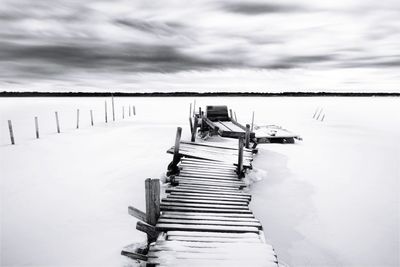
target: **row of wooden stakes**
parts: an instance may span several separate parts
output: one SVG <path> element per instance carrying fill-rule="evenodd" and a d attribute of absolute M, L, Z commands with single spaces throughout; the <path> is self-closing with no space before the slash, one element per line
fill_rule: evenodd
<path fill-rule="evenodd" d="M 11 145 L 15 145 L 15 138 L 12 121 L 8 119 L 8 126 L 10 138 Z M 36 115 L 34 118 L 35 132 L 36 139 L 40 139 L 39 123 L 39 119 Z M 57 111 L 55 111 L 55 117 L 56 127 L 57 133 L 61 133 L 59 115 Z M 128 111 L 128 115 L 129 117 L 134 116 L 136 116 L 136 109 L 134 105 L 129 105 Z M 78 108 L 76 111 L 76 129 L 80 129 L 80 111 Z M 94 121 L 93 110 L 90 110 L 90 122 L 91 126 L 94 126 Z M 105 101 L 105 123 L 109 123 L 108 122 L 107 101 Z M 112 99 L 112 120 L 115 121 L 115 118 L 114 99 Z M 125 119 L 125 106 L 122 106 L 122 119 Z"/>

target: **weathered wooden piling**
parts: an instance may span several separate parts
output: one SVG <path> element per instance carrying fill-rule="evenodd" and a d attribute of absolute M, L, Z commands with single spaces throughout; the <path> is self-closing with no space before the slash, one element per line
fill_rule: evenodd
<path fill-rule="evenodd" d="M 77 120 L 76 129 L 79 129 L 79 109 L 77 109 Z"/>
<path fill-rule="evenodd" d="M 11 120 L 8 120 L 8 125 L 10 137 L 11 143 L 13 145 L 15 145 L 15 141 L 14 136 L 12 124 Z"/>
<path fill-rule="evenodd" d="M 115 121 L 115 107 L 114 102 L 114 98 L 112 95 L 112 111 L 113 121 Z"/>
<path fill-rule="evenodd" d="M 198 123 L 198 118 L 195 116 L 194 118 L 193 129 L 191 133 L 191 142 L 195 142 L 196 138 Z"/>
<path fill-rule="evenodd" d="M 131 117 L 131 105 L 129 105 L 129 117 Z"/>
<path fill-rule="evenodd" d="M 238 142 L 238 162 L 237 171 L 239 178 L 241 178 L 243 174 L 243 156 L 244 142 L 242 137 L 239 137 Z"/>
<path fill-rule="evenodd" d="M 39 127 L 38 118 L 36 115 L 34 118 L 35 124 L 35 128 L 36 138 L 39 139 Z"/>
<path fill-rule="evenodd" d="M 60 127 L 58 113 L 56 110 L 55 113 L 56 125 L 57 133 L 60 133 Z"/>
<path fill-rule="evenodd" d="M 133 115 L 136 116 L 136 110 L 134 104 L 132 108 L 133 108 Z"/>
<path fill-rule="evenodd" d="M 255 113 L 253 110 L 252 115 L 251 129 L 252 132 L 254 128 L 254 117 Z"/>
<path fill-rule="evenodd" d="M 250 125 L 248 124 L 246 124 L 245 140 L 245 147 L 248 149 L 250 145 Z"/>
<path fill-rule="evenodd" d="M 230 115 L 231 120 L 234 120 L 233 113 L 232 109 L 229 109 Z"/>
<path fill-rule="evenodd" d="M 107 101 L 105 101 L 105 123 L 109 122 L 108 121 L 107 110 Z"/>
<path fill-rule="evenodd" d="M 160 215 L 160 180 L 158 179 L 146 179 L 145 181 L 146 209 L 146 222 L 151 225 L 155 226 Z"/>
<path fill-rule="evenodd" d="M 93 116 L 93 112 L 91 109 L 90 112 L 91 126 L 95 125 L 94 124 Z"/>

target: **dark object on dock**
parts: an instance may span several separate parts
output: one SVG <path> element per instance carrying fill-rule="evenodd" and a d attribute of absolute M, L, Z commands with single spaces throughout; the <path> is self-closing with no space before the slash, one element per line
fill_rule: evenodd
<path fill-rule="evenodd" d="M 246 137 L 246 133 L 248 130 L 250 139 L 254 139 L 255 133 L 250 131 L 247 127 L 238 123 L 232 116 L 232 111 L 230 117 L 229 115 L 227 106 L 206 106 L 206 112 L 203 114 L 197 114 L 197 117 L 201 119 L 201 131 L 208 131 L 213 134 L 217 134 L 223 137 L 233 138 Z"/>

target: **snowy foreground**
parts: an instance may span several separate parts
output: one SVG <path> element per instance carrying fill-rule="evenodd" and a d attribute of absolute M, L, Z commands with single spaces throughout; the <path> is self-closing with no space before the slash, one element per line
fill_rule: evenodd
<path fill-rule="evenodd" d="M 0 105 L 1 246 L 0 251 L 1 266 L 136 266 L 136 263 L 119 255 L 123 246 L 145 240 L 145 235 L 135 230 L 136 219 L 128 215 L 126 206 L 131 205 L 144 210 L 144 179 L 149 178 L 162 178 L 172 156 L 165 153 L 174 141 L 176 127 L 183 126 L 183 139 L 189 139 L 188 115 L 191 98 L 116 98 L 116 121 L 112 122 L 110 98 L 1 98 Z M 196 98 L 197 105 L 226 104 L 235 111 L 240 122 L 249 123 L 254 110 L 256 124 L 278 124 L 302 136 L 304 140 L 294 145 L 261 144 L 254 163 L 254 169 L 249 175 L 253 181 L 249 189 L 253 196 L 251 208 L 262 222 L 268 243 L 273 245 L 280 260 L 292 266 L 399 266 L 400 166 L 400 98 L 225 98 Z M 15 133 L 16 146 L 9 145 L 7 119 L 12 119 Z M 324 122 L 311 119 L 317 107 L 323 107 Z M 33 116 L 39 116 L 40 140 L 35 139 Z M 59 111 L 62 134 L 56 134 L 54 111 Z M 110 123 L 104 124 L 104 100 L 108 101 Z M 137 117 L 128 117 L 128 105 L 136 105 Z M 76 108 L 81 114 L 80 129 L 76 129 Z M 94 111 L 95 127 L 90 126 L 89 109 Z M 122 106 L 125 106 L 125 120 L 121 118 Z"/>

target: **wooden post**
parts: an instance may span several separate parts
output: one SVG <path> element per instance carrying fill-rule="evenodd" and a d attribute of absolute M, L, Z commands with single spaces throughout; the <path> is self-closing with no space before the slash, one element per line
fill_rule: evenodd
<path fill-rule="evenodd" d="M 199 116 L 201 116 L 202 110 L 200 106 L 199 109 Z"/>
<path fill-rule="evenodd" d="M 197 130 L 198 124 L 198 119 L 195 115 L 194 120 L 193 129 L 191 137 L 191 142 L 195 142 Z"/>
<path fill-rule="evenodd" d="M 192 117 L 192 103 L 190 103 L 189 117 Z"/>
<path fill-rule="evenodd" d="M 134 104 L 133 107 L 133 115 L 136 116 L 136 112 Z"/>
<path fill-rule="evenodd" d="M 248 150 L 250 143 L 250 125 L 248 124 L 246 124 L 246 128 L 245 139 L 245 146 Z"/>
<path fill-rule="evenodd" d="M 182 128 L 180 127 L 178 127 L 177 130 L 175 143 L 174 147 L 173 164 L 175 164 L 176 165 L 179 161 L 180 160 L 179 153 L 180 141 L 182 132 Z"/>
<path fill-rule="evenodd" d="M 191 134 L 193 131 L 193 124 L 192 119 L 190 116 L 189 119 Z"/>
<path fill-rule="evenodd" d="M 79 109 L 77 109 L 77 124 L 76 128 L 79 129 Z"/>
<path fill-rule="evenodd" d="M 39 139 L 39 129 L 38 118 L 36 115 L 34 119 L 35 120 L 35 124 L 36 138 Z"/>
<path fill-rule="evenodd" d="M 11 120 L 8 120 L 8 125 L 10 137 L 11 143 L 13 145 L 15 145 L 15 143 L 13 131 L 12 124 Z"/>
<path fill-rule="evenodd" d="M 153 225 L 155 226 L 160 215 L 160 188 L 159 179 L 151 179 L 149 178 L 145 180 L 145 184 L 146 206 L 146 220 L 148 224 Z"/>
<path fill-rule="evenodd" d="M 316 119 L 317 120 L 319 120 L 319 118 L 323 110 L 321 107 L 319 114 L 318 112 L 318 115 Z"/>
<path fill-rule="evenodd" d="M 115 121 L 115 111 L 114 98 L 112 94 L 112 111 L 113 121 Z"/>
<path fill-rule="evenodd" d="M 196 104 L 196 100 L 194 100 L 193 112 L 193 116 L 195 116 Z"/>
<path fill-rule="evenodd" d="M 90 111 L 91 125 L 92 127 L 94 125 L 93 116 L 93 112 L 91 109 Z"/>
<path fill-rule="evenodd" d="M 124 113 L 125 115 L 125 109 L 123 105 L 122 110 L 122 116 L 123 120 L 125 116 Z"/>
<path fill-rule="evenodd" d="M 314 113 L 313 117 L 314 119 L 316 115 L 319 109 L 319 108 L 318 106 Z"/>
<path fill-rule="evenodd" d="M 238 166 L 237 171 L 239 178 L 242 178 L 243 170 L 243 150 L 244 144 L 243 137 L 239 137 L 238 144 Z"/>
<path fill-rule="evenodd" d="M 55 115 L 56 123 L 57 133 L 60 133 L 60 129 L 59 120 L 58 113 L 56 110 Z"/>
<path fill-rule="evenodd" d="M 129 117 L 131 117 L 131 105 L 129 105 Z"/>
<path fill-rule="evenodd" d="M 108 121 L 107 110 L 107 102 L 105 99 L 105 123 L 109 122 Z"/>
<path fill-rule="evenodd" d="M 325 113 L 324 113 L 321 119 L 321 122 L 324 121 L 325 115 Z"/>
<path fill-rule="evenodd" d="M 230 115 L 231 120 L 234 120 L 233 113 L 232 109 L 229 109 Z"/>
<path fill-rule="evenodd" d="M 251 127 L 251 131 L 253 131 L 254 127 L 254 117 L 255 113 L 253 110 L 252 115 L 252 120 Z"/>
<path fill-rule="evenodd" d="M 238 122 L 236 114 L 236 112 L 234 112 L 235 121 Z"/>

